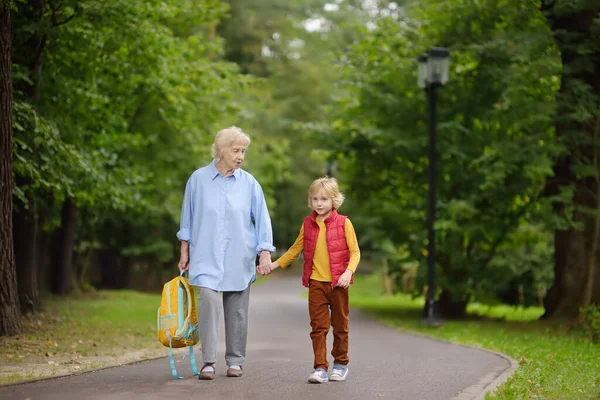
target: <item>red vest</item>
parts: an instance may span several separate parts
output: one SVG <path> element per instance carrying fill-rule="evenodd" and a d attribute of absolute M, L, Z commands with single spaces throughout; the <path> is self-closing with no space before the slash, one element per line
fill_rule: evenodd
<path fill-rule="evenodd" d="M 345 223 L 347 216 L 339 215 L 334 208 L 330 214 L 324 221 L 326 228 L 326 238 L 330 269 L 332 278 L 332 284 L 335 288 L 340 277 L 346 270 L 349 264 L 350 254 L 345 235 Z M 303 226 L 304 230 L 304 272 L 302 282 L 305 287 L 309 287 L 309 281 L 312 270 L 313 259 L 319 233 L 319 226 L 316 221 L 317 212 L 313 211 L 310 216 L 305 218 Z"/>

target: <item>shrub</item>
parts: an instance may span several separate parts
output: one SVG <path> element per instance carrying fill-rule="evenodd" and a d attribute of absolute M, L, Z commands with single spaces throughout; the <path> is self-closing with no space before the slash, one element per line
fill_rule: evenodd
<path fill-rule="evenodd" d="M 600 343 L 600 306 L 593 304 L 587 307 L 582 307 L 580 311 L 580 315 L 583 328 L 590 337 L 593 343 Z"/>

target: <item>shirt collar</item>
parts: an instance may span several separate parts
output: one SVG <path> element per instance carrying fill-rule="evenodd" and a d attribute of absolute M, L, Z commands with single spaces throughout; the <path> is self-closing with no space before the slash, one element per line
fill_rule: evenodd
<path fill-rule="evenodd" d="M 216 167 L 216 162 L 217 164 L 218 159 L 215 158 L 209 165 L 208 167 L 210 172 L 210 176 L 213 181 L 217 176 L 221 175 L 222 176 L 221 174 Z M 240 173 L 241 173 L 239 168 L 238 168 L 233 171 L 232 175 L 236 180 L 239 179 Z"/>

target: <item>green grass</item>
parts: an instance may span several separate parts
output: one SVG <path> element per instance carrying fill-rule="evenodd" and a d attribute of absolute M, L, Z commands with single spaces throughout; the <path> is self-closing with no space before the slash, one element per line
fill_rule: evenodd
<path fill-rule="evenodd" d="M 407 294 L 380 295 L 378 275 L 356 276 L 350 295 L 351 305 L 367 312 L 387 323 L 407 331 L 423 334 L 444 340 L 499 351 L 512 357 L 520 363 L 518 370 L 494 395 L 493 399 L 600 399 L 600 346 L 593 344 L 569 322 L 543 321 L 537 320 L 544 311 L 540 308 L 517 308 L 503 305 L 490 307 L 477 304 L 469 306 L 470 319 L 463 321 L 446 321 L 438 328 L 427 327 L 422 321 L 423 298 L 413 300 Z"/>
<path fill-rule="evenodd" d="M 23 317 L 23 334 L 16 336 L 0 338 L 0 365 L 18 365 L 27 367 L 34 364 L 79 369 L 90 369 L 102 361 L 81 365 L 80 359 L 97 357 L 113 357 L 117 359 L 127 353 L 149 349 L 161 349 L 156 336 L 150 333 L 156 331 L 156 317 L 160 299 L 160 294 L 148 294 L 130 291 L 101 291 L 95 293 L 64 297 L 49 297 L 43 299 L 44 310 L 32 316 Z M 0 382 L 5 382 L 28 379 L 27 373 L 20 377 L 0 377 Z M 36 372 L 31 373 L 37 376 Z"/>

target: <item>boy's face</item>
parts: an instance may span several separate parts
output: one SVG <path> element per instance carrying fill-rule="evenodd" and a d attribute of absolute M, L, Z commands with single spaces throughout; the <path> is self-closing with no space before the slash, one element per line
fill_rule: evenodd
<path fill-rule="evenodd" d="M 331 212 L 333 208 L 333 203 L 332 199 L 325 194 L 322 189 L 312 194 L 311 199 L 312 209 L 317 212 L 318 216 L 322 218 L 327 218 Z"/>

